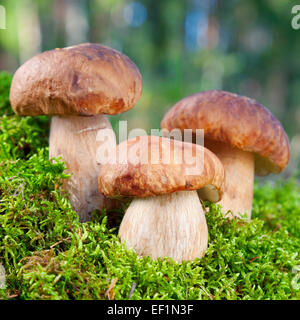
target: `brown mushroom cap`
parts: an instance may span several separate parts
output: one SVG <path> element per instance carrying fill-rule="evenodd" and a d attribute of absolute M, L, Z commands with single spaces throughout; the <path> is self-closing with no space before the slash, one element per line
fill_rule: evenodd
<path fill-rule="evenodd" d="M 73 115 L 90 116 L 102 113 L 111 115 L 124 112 L 132 108 L 137 102 L 141 95 L 142 89 L 142 79 L 139 71 L 135 64 L 126 56 L 114 49 L 98 44 L 85 43 L 75 46 L 47 51 L 35 56 L 22 65 L 16 72 L 13 78 L 10 91 L 10 101 L 15 114 L 22 116 L 32 116 L 44 114 L 49 115 Z"/>
<path fill-rule="evenodd" d="M 211 90 L 192 95 L 183 99 L 173 106 L 165 115 L 161 123 L 161 128 L 171 130 L 177 128 L 183 131 L 185 129 L 192 129 L 194 133 L 196 129 L 204 129 L 205 138 L 222 142 L 245 151 L 251 152 L 255 154 L 255 173 L 258 175 L 266 175 L 270 173 L 278 173 L 284 169 L 288 163 L 290 155 L 290 150 L 288 138 L 281 124 L 271 113 L 271 112 L 254 100 L 249 98 L 228 92 L 223 91 Z"/>
<path fill-rule="evenodd" d="M 117 146 L 116 159 L 121 155 L 127 154 L 127 163 L 123 163 L 105 164 L 101 166 L 98 182 L 98 190 L 109 197 L 145 197 L 166 194 L 179 191 L 190 190 L 197 190 L 207 186 L 210 192 L 204 192 L 204 200 L 209 200 L 215 202 L 219 201 L 223 193 L 224 169 L 220 161 L 214 154 L 204 147 L 195 144 L 173 140 L 156 136 L 141 136 L 123 142 Z M 204 152 L 203 157 L 204 161 L 202 173 L 200 174 L 187 175 L 187 170 L 193 166 L 191 159 L 196 156 L 196 152 Z M 146 153 L 148 162 L 146 164 L 142 157 Z M 170 161 L 165 161 L 170 151 Z M 181 157 L 186 151 L 189 156 Z M 141 161 L 136 161 L 138 156 Z M 179 163 L 184 157 L 184 160 Z"/>

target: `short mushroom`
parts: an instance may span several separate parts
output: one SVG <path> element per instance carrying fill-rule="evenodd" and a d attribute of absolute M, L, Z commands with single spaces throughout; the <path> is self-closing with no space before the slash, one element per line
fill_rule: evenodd
<path fill-rule="evenodd" d="M 103 193 L 108 197 L 129 197 L 133 198 L 122 220 L 119 231 L 121 242 L 125 242 L 127 248 L 132 248 L 141 256 L 149 256 L 153 259 L 160 257 L 169 257 L 178 262 L 202 257 L 205 253 L 208 242 L 208 231 L 204 212 L 196 190 L 203 189 L 203 200 L 217 201 L 221 199 L 224 176 L 224 169 L 219 159 L 209 150 L 195 144 L 173 140 L 156 136 L 142 136 L 122 142 L 117 147 L 117 159 L 123 155 L 127 155 L 127 164 L 123 161 L 105 164 L 100 168 L 99 183 L 99 191 Z M 196 164 L 192 160 L 196 155 L 202 153 L 203 157 L 203 166 L 200 171 L 191 173 L 189 169 Z M 147 154 L 146 161 L 143 161 L 143 155 Z"/>
<path fill-rule="evenodd" d="M 204 129 L 204 145 L 218 156 L 224 165 L 225 173 L 225 188 L 223 198 L 219 203 L 230 218 L 247 212 L 248 218 L 251 218 L 253 191 L 254 173 L 261 176 L 280 172 L 288 165 L 290 151 L 288 138 L 280 122 L 264 107 L 255 100 L 225 91 L 211 90 L 189 96 L 176 103 L 165 115 L 161 122 L 161 128 L 167 132 L 177 129 L 192 129 L 194 133 L 198 129 Z"/>
<path fill-rule="evenodd" d="M 108 205 L 104 196 L 97 191 L 97 180 L 99 172 L 99 167 L 96 162 L 97 149 L 101 143 L 96 139 L 98 134 L 103 130 L 111 130 L 111 134 L 115 137 L 109 121 L 104 114 L 113 115 L 124 112 L 132 108 L 137 102 L 141 95 L 142 89 L 142 80 L 138 68 L 128 57 L 113 49 L 99 44 L 84 43 L 75 46 L 47 51 L 35 56 L 22 65 L 15 73 L 12 82 L 10 92 L 10 102 L 15 113 L 20 116 L 52 115 L 49 143 L 49 158 L 61 156 L 68 168 L 67 172 L 72 174 L 71 178 L 66 180 L 65 187 L 68 192 L 72 206 L 78 214 L 82 222 L 88 220 L 92 211 Z"/>

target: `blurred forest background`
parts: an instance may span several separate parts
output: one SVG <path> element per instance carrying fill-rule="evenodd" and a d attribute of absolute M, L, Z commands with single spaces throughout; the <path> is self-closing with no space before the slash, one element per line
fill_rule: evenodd
<path fill-rule="evenodd" d="M 282 123 L 290 138 L 292 154 L 290 164 L 284 175 L 290 175 L 298 166 L 300 151 L 300 30 L 294 30 L 291 25 L 293 1 L 277 0 L 165 0 L 158 1 L 150 0 L 131 1 L 127 0 L 7 0 L 0 2 L 6 9 L 6 30 L 0 30 L 0 70 L 15 71 L 20 64 L 41 51 L 86 42 L 95 42 L 104 44 L 119 50 L 128 56 L 136 63 L 143 77 L 143 95 L 136 107 L 124 114 L 110 118 L 114 126 L 119 119 L 127 119 L 129 128 L 144 128 L 148 130 L 159 127 L 162 116 L 172 105 L 185 96 L 208 89 L 223 89 L 254 98 L 267 107 Z"/>

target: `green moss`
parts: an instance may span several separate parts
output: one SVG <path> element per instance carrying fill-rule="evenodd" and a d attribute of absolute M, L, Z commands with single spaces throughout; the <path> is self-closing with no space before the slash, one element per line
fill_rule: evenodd
<path fill-rule="evenodd" d="M 9 91 L 10 85 L 12 78 L 11 74 L 10 74 L 6 72 L 0 72 L 0 116 L 5 115 L 12 115 L 13 113 L 12 109 L 10 108 L 9 101 Z"/>
<path fill-rule="evenodd" d="M 166 259 L 152 261 L 148 258 L 139 259 L 134 252 L 126 250 L 118 241 L 117 232 L 121 213 L 95 212 L 93 220 L 87 223 L 79 223 L 78 218 L 72 209 L 65 193 L 62 188 L 62 180 L 68 177 L 64 173 L 64 164 L 58 160 L 51 164 L 48 159 L 48 119 L 43 117 L 32 118 L 28 117 L 21 118 L 11 115 L 8 103 L 1 104 L 0 133 L 0 262 L 5 268 L 7 276 L 7 288 L 0 290 L 0 298 L 5 299 L 108 299 L 108 296 L 117 299 L 127 299 L 133 284 L 137 284 L 130 299 L 300 299 L 300 294 L 294 281 L 296 274 L 292 272 L 294 266 L 300 265 L 299 249 L 300 245 L 300 191 L 298 183 L 294 179 L 284 182 L 279 182 L 274 186 L 267 184 L 261 187 L 255 184 L 255 190 L 252 221 L 248 223 L 242 220 L 234 220 L 230 222 L 223 218 L 218 205 L 205 203 L 212 210 L 206 215 L 209 231 L 209 246 L 205 257 L 192 262 L 177 264 Z M 1 96 L 7 97 L 0 88 Z M 113 283 L 111 290 L 106 290 Z M 7 84 L 1 86 L 8 88 Z"/>

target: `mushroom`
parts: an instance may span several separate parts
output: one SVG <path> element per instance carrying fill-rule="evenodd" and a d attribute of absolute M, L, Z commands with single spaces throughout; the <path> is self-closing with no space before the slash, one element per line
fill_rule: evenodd
<path fill-rule="evenodd" d="M 195 144 L 173 140 L 156 136 L 141 136 L 123 142 L 116 147 L 117 158 L 126 156 L 126 161 L 117 161 L 103 165 L 100 170 L 98 183 L 100 192 L 104 193 L 107 197 L 129 197 L 133 198 L 122 220 L 119 231 L 120 242 L 125 242 L 127 248 L 132 248 L 141 256 L 149 256 L 153 259 L 160 257 L 169 257 L 178 262 L 202 257 L 205 253 L 208 242 L 208 231 L 204 212 L 196 190 L 203 189 L 203 200 L 217 201 L 221 199 L 224 176 L 224 169 L 219 159 L 209 150 Z M 193 161 L 197 154 L 203 156 L 202 169 L 191 173 L 190 169 L 194 166 Z"/>
<path fill-rule="evenodd" d="M 288 164 L 290 152 L 288 138 L 280 122 L 264 107 L 254 100 L 243 96 L 223 91 L 212 90 L 203 92 L 186 97 L 177 103 L 166 113 L 161 122 L 161 128 L 167 132 L 175 129 L 192 129 L 194 134 L 197 129 L 204 129 L 204 145 L 218 156 L 222 162 L 225 170 L 225 188 L 223 198 L 219 203 L 230 218 L 247 212 L 248 218 L 251 218 L 253 191 L 254 173 L 261 176 L 281 172 Z"/>
<path fill-rule="evenodd" d="M 10 92 L 10 102 L 15 113 L 20 116 L 52 115 L 49 143 L 49 158 L 61 156 L 67 167 L 67 172 L 72 174 L 71 178 L 65 181 L 65 187 L 68 192 L 72 206 L 78 214 L 82 222 L 89 219 L 91 211 L 110 205 L 97 190 L 97 180 L 99 172 L 99 167 L 96 162 L 97 150 L 103 142 L 96 140 L 106 130 L 111 130 L 111 136 L 115 137 L 109 121 L 104 114 L 113 115 L 124 112 L 132 108 L 137 102 L 141 95 L 142 89 L 142 80 L 138 68 L 129 58 L 114 49 L 98 44 L 85 43 L 75 46 L 47 51 L 35 56 L 22 65 L 15 73 L 12 82 Z M 112 141 L 111 149 L 115 147 Z"/>

